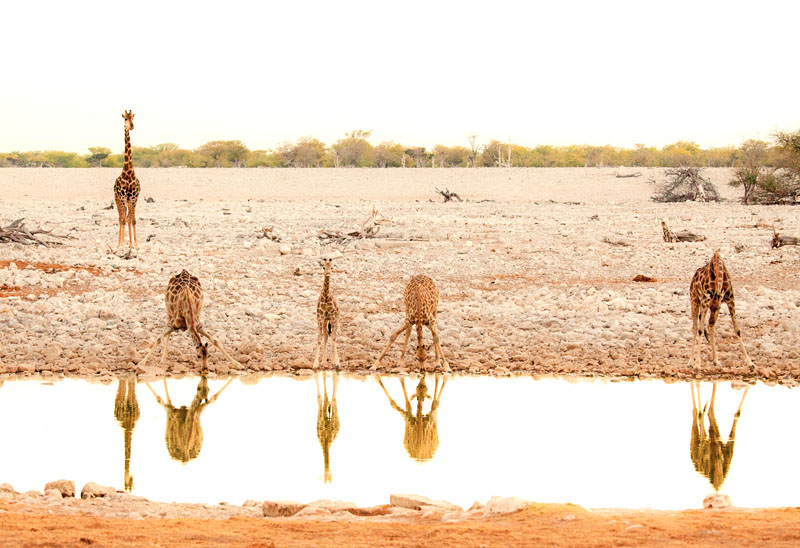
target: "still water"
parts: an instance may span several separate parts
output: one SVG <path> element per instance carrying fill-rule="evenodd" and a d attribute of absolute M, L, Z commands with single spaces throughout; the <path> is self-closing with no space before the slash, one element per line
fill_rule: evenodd
<path fill-rule="evenodd" d="M 614 382 L 583 380 L 427 376 L 423 387 L 416 377 L 339 377 L 334 390 L 334 374 L 314 378 L 266 377 L 255 380 L 186 378 L 146 383 L 124 378 L 106 385 L 71 379 L 56 381 L 8 381 L 0 386 L 0 482 L 10 482 L 18 491 L 41 490 L 48 480 L 73 479 L 78 489 L 89 480 L 156 500 L 240 504 L 246 500 L 285 499 L 309 502 L 320 498 L 347 500 L 362 505 L 385 504 L 392 493 L 415 493 L 469 507 L 474 500 L 486 501 L 491 495 L 518 496 L 538 502 L 572 502 L 588 507 L 679 509 L 701 507 L 703 498 L 717 488 L 740 507 L 800 506 L 800 470 L 795 464 L 800 447 L 794 421 L 800 414 L 800 392 L 785 387 L 757 384 L 746 390 L 724 383 L 699 385 L 699 401 L 693 384 L 654 381 Z"/>

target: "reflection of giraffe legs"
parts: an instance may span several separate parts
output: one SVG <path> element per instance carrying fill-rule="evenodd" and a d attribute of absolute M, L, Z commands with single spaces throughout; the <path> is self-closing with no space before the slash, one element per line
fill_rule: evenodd
<path fill-rule="evenodd" d="M 235 367 L 240 369 L 242 368 L 241 364 L 234 359 L 204 328 L 200 327 L 197 330 L 199 333 L 209 339 L 210 342 L 222 352 L 225 356 Z"/>

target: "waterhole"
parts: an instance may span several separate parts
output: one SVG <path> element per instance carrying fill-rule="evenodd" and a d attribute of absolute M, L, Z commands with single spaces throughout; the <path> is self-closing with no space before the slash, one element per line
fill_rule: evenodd
<path fill-rule="evenodd" d="M 587 507 L 679 509 L 700 507 L 705 496 L 716 491 L 729 495 L 737 507 L 800 506 L 800 474 L 795 464 L 799 448 L 793 420 L 800 415 L 798 391 L 781 386 L 732 386 L 731 382 L 709 383 L 619 382 L 566 379 L 455 377 L 342 377 L 329 373 L 304 378 L 269 376 L 254 380 L 189 377 L 146 382 L 124 377 L 104 385 L 71 378 L 54 382 L 10 380 L 0 386 L 0 482 L 10 482 L 18 491 L 39 490 L 52 479 L 73 479 L 78 489 L 89 480 L 159 501 L 242 504 L 245 500 L 347 500 L 363 506 L 387 503 L 391 493 L 414 493 L 467 506 L 495 495 L 516 496 L 539 502 L 571 502 Z"/>

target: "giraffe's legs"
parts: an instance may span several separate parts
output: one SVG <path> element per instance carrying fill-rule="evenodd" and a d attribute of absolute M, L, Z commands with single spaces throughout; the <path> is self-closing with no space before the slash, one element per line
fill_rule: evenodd
<path fill-rule="evenodd" d="M 434 347 L 436 356 L 436 360 L 442 365 L 445 372 L 450 372 L 451 370 L 447 361 L 444 357 L 442 348 L 441 347 L 438 334 L 438 329 L 435 322 L 433 322 L 428 326 L 431 331 L 434 343 Z"/>
<path fill-rule="evenodd" d="M 198 326 L 197 330 L 199 333 L 209 339 L 210 342 L 221 351 L 232 364 L 237 368 L 242 370 L 242 365 L 233 358 L 204 328 Z"/>
<path fill-rule="evenodd" d="M 320 325 L 318 328 L 318 337 L 315 354 L 312 369 L 317 369 L 319 362 L 319 357 L 321 345 L 322 337 L 322 328 Z"/>
<path fill-rule="evenodd" d="M 407 350 L 408 345 L 412 331 L 412 328 L 410 324 L 406 327 L 403 348 L 401 354 L 399 364 L 402 366 L 405 362 L 405 357 Z M 422 344 L 422 341 L 418 341 L 418 344 Z"/>
<path fill-rule="evenodd" d="M 703 319 L 703 311 L 700 310 L 700 303 L 692 299 L 692 332 L 693 336 L 692 343 L 692 348 L 690 362 L 692 366 L 695 370 L 699 370 L 700 366 L 700 347 L 700 336 L 704 330 L 702 321 Z"/>
<path fill-rule="evenodd" d="M 408 328 L 408 323 L 404 322 L 402 326 L 396 331 L 392 335 L 388 344 L 381 355 L 376 361 L 371 368 L 371 370 L 375 370 L 381 365 L 381 361 L 397 338 L 401 332 Z"/>
<path fill-rule="evenodd" d="M 169 339 L 172 332 L 171 330 L 169 334 L 168 332 L 165 339 L 164 345 L 161 363 L 163 366 L 166 362 L 168 347 Z"/>
<path fill-rule="evenodd" d="M 129 240 L 130 246 L 138 249 L 138 241 L 136 238 L 136 225 L 135 210 L 136 206 L 135 202 L 131 201 L 127 204 L 127 220 L 129 231 Z"/>
<path fill-rule="evenodd" d="M 124 231 L 126 219 L 126 209 L 124 204 L 120 197 L 115 195 L 115 202 L 118 213 L 119 219 L 119 227 L 118 248 L 123 246 L 124 242 Z"/>
<path fill-rule="evenodd" d="M 329 336 L 327 326 L 326 324 L 323 334 L 322 353 L 322 364 L 323 370 L 327 365 L 327 345 Z"/>
<path fill-rule="evenodd" d="M 338 369 L 340 365 L 340 361 L 338 355 L 337 342 L 338 330 L 338 326 L 333 326 L 331 337 L 332 341 L 333 360 L 335 368 Z"/>
<path fill-rule="evenodd" d="M 756 369 L 748 354 L 742 338 L 741 336 L 741 332 L 738 326 L 735 313 L 735 306 L 732 298 L 726 301 L 731 318 L 735 334 L 740 344 L 746 363 L 750 368 L 752 370 Z"/>
<path fill-rule="evenodd" d="M 709 337 L 712 349 L 712 360 L 715 366 L 720 366 L 717 355 L 716 342 L 716 324 L 719 314 L 720 308 L 711 306 L 710 315 L 708 326 Z M 713 401 L 713 394 L 712 399 Z"/>
<path fill-rule="evenodd" d="M 169 336 L 174 330 L 172 327 L 166 329 L 149 348 L 147 353 L 143 359 L 137 364 L 142 367 L 147 361 L 150 357 L 156 347 L 161 343 L 164 338 Z M 166 353 L 166 346 L 165 351 Z"/>

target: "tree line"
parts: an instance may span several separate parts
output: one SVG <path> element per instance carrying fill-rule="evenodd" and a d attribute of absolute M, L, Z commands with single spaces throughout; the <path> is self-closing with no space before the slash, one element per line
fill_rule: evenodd
<path fill-rule="evenodd" d="M 407 146 L 391 141 L 372 144 L 370 131 L 354 130 L 330 146 L 311 136 L 303 137 L 294 142 L 284 142 L 270 150 L 251 150 L 239 140 L 211 141 L 195 149 L 185 149 L 171 142 L 148 147 L 132 147 L 132 158 L 135 167 L 374 167 L 593 167 L 598 166 L 665 167 L 691 166 L 736 167 L 752 161 L 752 151 L 756 149 L 759 166 L 780 167 L 784 161 L 785 148 L 780 142 L 748 141 L 740 147 L 729 146 L 703 149 L 692 141 L 679 141 L 660 148 L 637 144 L 632 148 L 584 145 L 555 146 L 541 145 L 529 147 L 493 139 L 478 145 L 477 135 L 468 135 L 464 146 L 436 145 L 430 150 L 422 146 Z M 41 151 L 0 153 L 0 167 L 122 167 L 124 154 L 113 154 L 107 147 L 89 147 L 89 154 L 59 151 Z"/>

